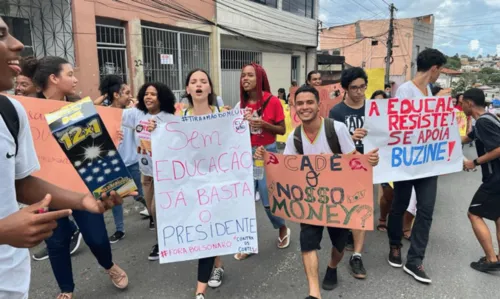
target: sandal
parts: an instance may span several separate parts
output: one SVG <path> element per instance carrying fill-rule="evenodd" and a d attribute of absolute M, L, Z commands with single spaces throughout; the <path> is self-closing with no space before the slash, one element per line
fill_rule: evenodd
<path fill-rule="evenodd" d="M 234 258 L 239 261 L 245 260 L 246 259 L 255 254 L 249 253 L 238 253 L 234 255 Z"/>
<path fill-rule="evenodd" d="M 387 224 L 386 226 L 387 220 L 385 219 L 379 219 L 379 223 L 377 227 L 377 230 L 383 232 L 387 232 Z"/>
<path fill-rule="evenodd" d="M 411 229 L 406 229 L 408 230 L 403 230 L 403 237 L 408 240 L 410 240 L 411 236 Z"/>
<path fill-rule="evenodd" d="M 278 243 L 277 247 L 280 249 L 284 249 L 288 247 L 289 247 L 290 243 L 290 234 L 291 232 L 289 228 L 287 228 L 287 233 L 286 235 L 282 240 L 279 236 L 278 239 Z M 287 241 L 284 245 L 280 246 L 281 243 L 286 240 Z"/>

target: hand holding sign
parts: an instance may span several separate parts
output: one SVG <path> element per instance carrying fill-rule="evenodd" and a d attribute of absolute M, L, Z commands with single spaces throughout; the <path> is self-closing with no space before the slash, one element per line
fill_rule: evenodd
<path fill-rule="evenodd" d="M 378 165 L 379 159 L 379 155 L 378 153 L 379 149 L 377 148 L 370 151 L 370 152 L 366 154 L 368 157 L 368 162 L 373 166 L 374 166 Z"/>
<path fill-rule="evenodd" d="M 358 141 L 364 138 L 367 134 L 367 130 L 363 128 L 357 128 L 354 132 L 352 136 L 352 138 L 354 141 Z"/>

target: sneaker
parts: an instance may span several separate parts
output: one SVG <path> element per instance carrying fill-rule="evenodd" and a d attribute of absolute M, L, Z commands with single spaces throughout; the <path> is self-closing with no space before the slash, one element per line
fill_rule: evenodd
<path fill-rule="evenodd" d="M 75 253 L 78 249 L 81 243 L 82 236 L 78 228 L 74 233 L 70 241 L 70 253 L 71 255 Z"/>
<path fill-rule="evenodd" d="M 221 266 L 221 268 L 215 268 L 212 273 L 212 275 L 210 278 L 208 282 L 208 286 L 212 288 L 216 288 L 220 286 L 222 283 L 223 278 L 224 274 L 224 270 Z"/>
<path fill-rule="evenodd" d="M 490 262 L 485 258 L 487 257 L 481 257 L 478 262 L 471 262 L 470 267 L 476 270 L 481 272 L 498 271 L 500 270 L 500 262 Z"/>
<path fill-rule="evenodd" d="M 48 251 L 47 247 L 45 247 L 39 250 L 39 251 L 32 255 L 32 258 L 37 261 L 41 261 L 47 259 L 48 257 Z"/>
<path fill-rule="evenodd" d="M 121 269 L 118 265 L 114 264 L 111 269 L 105 271 L 109 274 L 109 275 L 113 284 L 119 289 L 125 289 L 128 285 L 129 282 L 128 277 L 124 270 Z"/>
<path fill-rule="evenodd" d="M 144 208 L 143 210 L 139 212 L 140 215 L 144 217 L 149 217 L 150 215 L 147 209 L 148 208 Z"/>
<path fill-rule="evenodd" d="M 62 293 L 58 295 L 57 298 L 58 299 L 71 299 L 73 298 L 73 294 L 71 293 Z"/>
<path fill-rule="evenodd" d="M 149 226 L 149 230 L 150 230 L 154 231 L 155 229 L 155 223 L 153 217 L 150 216 Z"/>
<path fill-rule="evenodd" d="M 430 284 L 431 283 L 431 279 L 427 276 L 424 270 L 424 268 L 422 264 L 418 266 L 406 263 L 404 267 L 404 271 L 415 278 L 418 281 L 424 283 Z"/>
<path fill-rule="evenodd" d="M 389 264 L 393 267 L 400 268 L 404 265 L 402 264 L 401 251 L 401 246 L 391 245 L 390 247 L 390 251 L 388 260 Z"/>
<path fill-rule="evenodd" d="M 345 249 L 345 250 L 350 251 L 354 251 L 354 241 L 352 233 L 352 231 L 349 231 L 347 242 Z"/>
<path fill-rule="evenodd" d="M 116 243 L 125 237 L 125 233 L 120 231 L 116 231 L 113 235 L 109 237 L 109 240 L 111 244 L 112 244 Z"/>
<path fill-rule="evenodd" d="M 335 268 L 331 268 L 328 266 L 327 265 L 327 270 L 322 284 L 322 288 L 325 290 L 332 290 L 336 288 L 338 284 L 337 281 L 337 269 Z"/>
<path fill-rule="evenodd" d="M 350 259 L 349 263 L 351 268 L 351 272 L 354 277 L 360 279 L 365 279 L 366 277 L 366 271 L 363 265 L 362 259 L 361 256 L 356 255 L 356 256 L 353 255 Z"/>
<path fill-rule="evenodd" d="M 205 299 L 205 295 L 201 293 L 200 293 L 196 295 L 195 299 Z"/>
<path fill-rule="evenodd" d="M 148 257 L 148 260 L 152 261 L 159 260 L 159 249 L 158 244 L 157 244 L 153 246 L 150 253 Z"/>

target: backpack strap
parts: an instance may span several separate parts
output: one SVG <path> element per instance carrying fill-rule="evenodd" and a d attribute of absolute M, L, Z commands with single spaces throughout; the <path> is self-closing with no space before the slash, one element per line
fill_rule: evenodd
<path fill-rule="evenodd" d="M 269 102 L 272 97 L 272 95 L 270 95 L 260 108 L 257 110 L 257 114 L 258 112 L 259 117 L 262 116 L 263 113 Z"/>
<path fill-rule="evenodd" d="M 297 153 L 301 155 L 303 155 L 303 146 L 301 133 L 302 129 L 302 125 L 300 125 L 296 127 L 294 131 L 294 145 Z"/>
<path fill-rule="evenodd" d="M 327 141 L 331 150 L 333 154 L 340 154 L 342 153 L 339 141 L 337 134 L 335 130 L 334 120 L 329 118 L 324 118 L 325 133 L 326 135 Z"/>
<path fill-rule="evenodd" d="M 0 113 L 7 127 L 15 142 L 16 149 L 15 154 L 17 157 L 18 149 L 18 136 L 20 129 L 20 122 L 19 117 L 14 105 L 9 98 L 3 95 L 0 95 Z"/>

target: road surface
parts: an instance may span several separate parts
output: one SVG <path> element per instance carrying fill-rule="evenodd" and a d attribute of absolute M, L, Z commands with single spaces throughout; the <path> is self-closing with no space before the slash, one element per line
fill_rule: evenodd
<path fill-rule="evenodd" d="M 339 267 L 339 287 L 331 292 L 323 291 L 322 298 L 498 298 L 499 274 L 479 273 L 469 267 L 470 262 L 478 259 L 483 253 L 473 234 L 466 214 L 469 203 L 480 182 L 480 171 L 473 173 L 462 172 L 440 177 L 437 202 L 425 262 L 426 271 L 433 281 L 432 285 L 421 285 L 401 270 L 390 267 L 386 260 L 389 246 L 386 234 L 376 231 L 368 232 L 363 258 L 368 274 L 367 280 L 357 280 L 348 273 L 348 255 L 344 259 Z M 126 236 L 124 240 L 112 245 L 114 261 L 127 271 L 130 281 L 129 289 L 122 291 L 114 288 L 105 273 L 99 266 L 86 245 L 82 245 L 80 249 L 73 257 L 73 272 L 76 285 L 75 298 L 109 299 L 120 298 L 140 299 L 167 298 L 177 299 L 194 298 L 197 262 L 186 262 L 162 265 L 147 260 L 150 248 L 154 244 L 155 233 L 147 229 L 148 222 L 141 219 L 133 203 L 128 202 L 126 206 Z M 292 241 L 289 249 L 281 250 L 276 249 L 277 234 L 272 228 L 259 201 L 257 203 L 260 254 L 245 261 L 236 261 L 230 256 L 223 257 L 226 273 L 225 280 L 220 288 L 208 291 L 207 298 L 231 299 L 242 298 L 301 299 L 309 295 L 299 250 L 299 226 L 291 223 Z M 49 260 L 32 263 L 31 299 L 57 298 L 58 288 L 50 267 Z M 329 254 L 329 240 L 325 231 L 320 258 L 320 279 L 324 276 Z M 107 213 L 108 233 L 114 233 L 112 215 Z M 466 146 L 465 152 L 468 157 L 475 157 L 475 149 Z M 408 248 L 408 242 L 404 240 L 404 257 Z M 492 234 L 495 228 L 491 225 Z"/>

